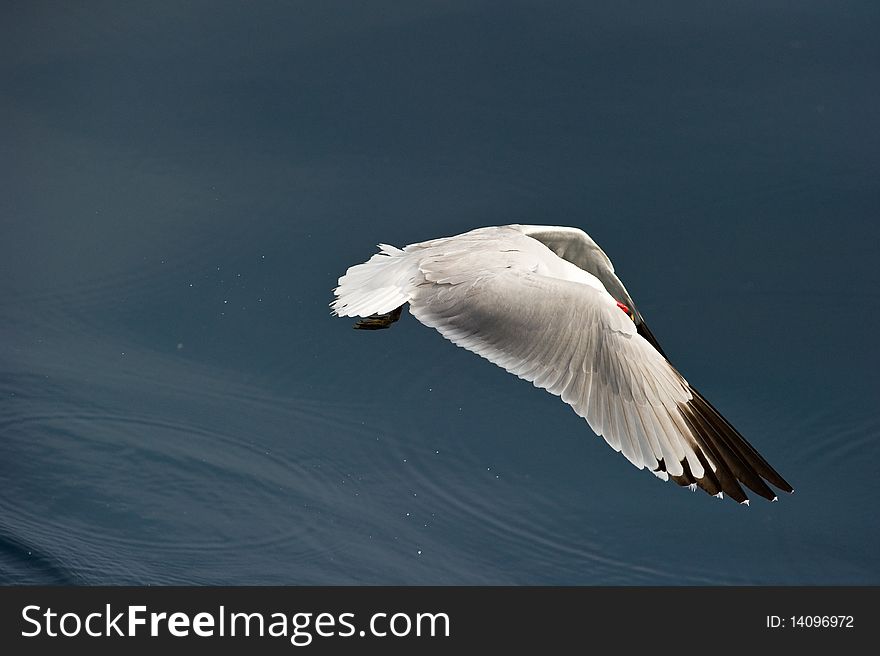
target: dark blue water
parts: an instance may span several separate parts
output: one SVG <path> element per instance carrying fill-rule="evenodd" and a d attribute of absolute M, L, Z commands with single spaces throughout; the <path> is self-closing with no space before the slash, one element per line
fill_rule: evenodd
<path fill-rule="evenodd" d="M 244 2 L 7 4 L 0 22 L 0 226 L 0 582 L 116 584 L 880 584 L 878 358 L 880 205 L 880 12 L 874 2 L 604 3 L 498 2 Z M 365 334 L 329 314 L 331 290 L 347 267 L 368 258 L 379 241 L 398 245 L 509 222 L 573 225 L 585 229 L 606 249 L 673 363 L 719 407 L 797 489 L 773 505 L 757 498 L 750 509 L 663 483 L 625 462 L 557 399 L 452 345 L 408 316 L 389 331 Z"/>

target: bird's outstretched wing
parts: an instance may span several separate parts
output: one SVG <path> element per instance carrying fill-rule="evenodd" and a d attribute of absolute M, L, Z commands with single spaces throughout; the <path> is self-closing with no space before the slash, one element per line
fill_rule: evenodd
<path fill-rule="evenodd" d="M 614 299 L 597 288 L 515 267 L 503 268 L 471 277 L 461 277 L 452 284 L 432 281 L 442 274 L 442 261 L 434 261 L 410 300 L 411 314 L 456 344 L 478 354 L 519 377 L 558 396 L 589 422 L 591 428 L 638 468 L 647 468 L 663 479 L 670 478 L 681 485 L 696 485 L 714 495 L 722 492 L 742 503 L 748 499 L 739 483 L 768 499 L 776 498 L 765 480 L 788 492 L 792 488 L 704 398 L 694 389 L 650 343 L 639 334 L 633 321 L 616 306 Z"/>
<path fill-rule="evenodd" d="M 632 313 L 637 332 L 665 357 L 665 353 L 649 328 L 634 301 L 620 279 L 616 275 L 611 260 L 587 233 L 577 228 L 560 226 L 518 225 L 512 226 L 528 236 L 541 242 L 559 257 L 568 261 L 596 277 L 613 297 L 627 305 Z"/>

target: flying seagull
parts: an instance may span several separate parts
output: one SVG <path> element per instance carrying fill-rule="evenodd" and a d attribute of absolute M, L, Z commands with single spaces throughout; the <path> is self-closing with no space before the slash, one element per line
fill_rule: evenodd
<path fill-rule="evenodd" d="M 400 318 L 403 305 L 409 303 L 411 313 L 422 323 L 439 331 L 446 338 L 560 398 L 589 423 L 592 430 L 639 469 L 647 468 L 659 478 L 748 504 L 742 485 L 773 502 L 778 498 L 768 484 L 790 493 L 794 489 L 669 362 L 603 250 L 584 231 L 572 227 L 513 225 L 480 228 L 454 236 L 411 244 L 401 249 L 384 244 L 367 262 L 350 267 L 338 282 L 331 312 L 342 317 L 364 317 L 354 325 L 362 330 L 387 328 Z"/>

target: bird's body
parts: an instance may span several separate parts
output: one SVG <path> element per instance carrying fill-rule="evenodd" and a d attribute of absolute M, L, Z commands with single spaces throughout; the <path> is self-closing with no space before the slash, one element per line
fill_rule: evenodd
<path fill-rule="evenodd" d="M 748 502 L 740 483 L 770 500 L 777 498 L 766 482 L 790 492 L 792 488 L 751 446 L 669 363 L 602 249 L 582 230 L 566 227 L 511 225 L 476 229 L 459 235 L 412 244 L 401 249 L 385 245 L 367 262 L 352 267 L 340 278 L 332 308 L 336 315 L 367 317 L 356 327 L 383 328 L 397 320 L 404 303 L 421 323 L 438 330 L 444 337 L 563 399 L 604 439 L 639 469 L 647 468 L 661 478 Z"/>

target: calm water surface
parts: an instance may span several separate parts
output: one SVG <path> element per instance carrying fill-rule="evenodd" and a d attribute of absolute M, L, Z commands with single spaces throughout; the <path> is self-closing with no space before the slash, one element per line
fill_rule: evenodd
<path fill-rule="evenodd" d="M 0 584 L 880 584 L 878 514 L 880 273 L 877 262 L 880 152 L 880 13 L 875 2 L 745 2 L 728 5 L 564 2 L 86 3 L 82 6 L 30 2 L 4 8 L 0 31 L 0 171 Z M 561 401 L 457 348 L 407 316 L 390 331 L 366 334 L 329 315 L 330 290 L 348 266 L 368 258 L 378 241 L 400 245 L 510 221 L 580 226 L 602 243 L 672 360 L 796 487 L 795 495 L 745 508 L 659 482 L 615 454 Z"/>

